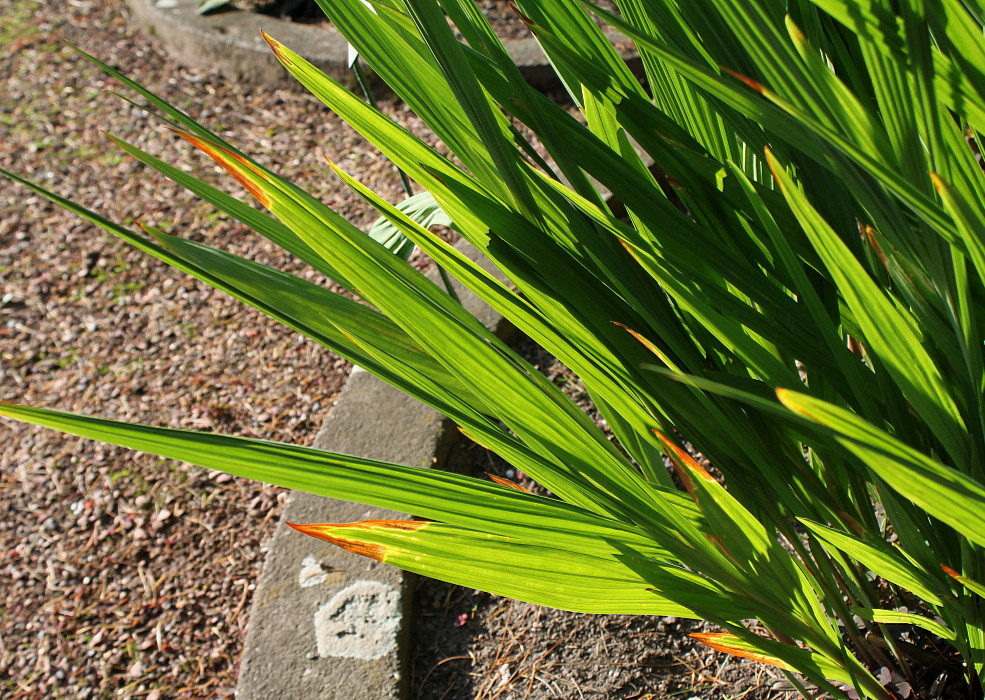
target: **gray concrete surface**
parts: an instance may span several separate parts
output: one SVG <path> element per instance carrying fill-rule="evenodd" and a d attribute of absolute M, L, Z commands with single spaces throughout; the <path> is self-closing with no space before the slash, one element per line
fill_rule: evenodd
<path fill-rule="evenodd" d="M 180 61 L 191 67 L 217 70 L 227 78 L 252 84 L 282 87 L 301 87 L 279 63 L 259 34 L 262 29 L 336 79 L 344 82 L 352 77 L 347 62 L 347 42 L 334 28 L 302 24 L 242 11 L 222 11 L 203 16 L 196 12 L 201 0 L 126 0 L 136 18 Z M 505 46 L 527 80 L 536 87 L 544 89 L 559 86 L 559 80 L 534 39 L 522 38 L 505 41 Z M 626 57 L 633 67 L 639 68 L 638 56 Z M 612 39 L 622 38 L 618 31 L 606 30 Z"/>
<path fill-rule="evenodd" d="M 274 534 L 253 602 L 237 690 L 239 700 L 396 700 L 406 697 L 406 645 L 402 643 L 406 633 L 410 600 L 409 576 L 400 571 L 293 531 L 285 523 L 349 522 L 372 519 L 406 519 L 406 515 L 294 491 L 290 497 Z M 361 370 L 355 368 L 315 441 L 315 446 L 332 451 L 412 465 L 441 467 L 456 432 L 442 415 Z M 508 338 L 513 330 L 509 323 L 460 285 L 455 286 L 463 305 L 501 337 Z M 467 244 L 459 245 L 473 260 L 482 260 L 481 256 Z"/>
<path fill-rule="evenodd" d="M 400 645 L 408 602 L 407 581 L 400 571 L 291 530 L 285 523 L 351 522 L 372 519 L 406 519 L 406 515 L 298 492 L 293 492 L 273 537 L 252 607 L 237 693 L 242 700 L 350 700 L 354 698 L 390 699 L 402 697 L 403 662 Z M 419 466 L 429 466 L 443 458 L 451 436 L 441 415 L 362 371 L 353 372 L 314 444 L 322 449 Z"/>

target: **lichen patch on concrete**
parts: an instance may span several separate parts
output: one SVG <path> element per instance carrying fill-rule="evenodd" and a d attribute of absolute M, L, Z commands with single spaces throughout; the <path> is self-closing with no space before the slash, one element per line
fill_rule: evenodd
<path fill-rule="evenodd" d="M 379 581 L 361 580 L 340 591 L 315 612 L 314 621 L 318 654 L 322 657 L 356 658 L 370 660 L 382 657 L 395 650 L 401 622 L 400 595 L 398 590 Z"/>

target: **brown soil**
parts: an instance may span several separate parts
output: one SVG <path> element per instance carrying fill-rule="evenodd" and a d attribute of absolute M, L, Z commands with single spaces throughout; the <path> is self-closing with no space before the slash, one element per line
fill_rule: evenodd
<path fill-rule="evenodd" d="M 254 586 L 284 493 L 269 487 L 3 420 L 0 431 L 0 698 L 207 698 L 232 696 Z M 0 399 L 154 424 L 310 444 L 348 373 L 346 362 L 245 306 L 171 269 L 7 180 L 0 179 Z M 321 150 L 395 202 L 402 196 L 392 171 L 365 142 L 304 93 L 233 86 L 177 64 L 136 28 L 122 0 L 82 0 L 51 7 L 31 0 L 4 0 L 0 14 L 0 167 L 19 172 L 119 222 L 142 221 L 313 278 L 311 274 L 272 245 L 121 154 L 99 131 L 104 129 L 242 196 L 242 189 L 141 112 L 102 90 L 118 87 L 59 41 L 59 36 L 125 70 L 183 109 L 213 126 L 226 126 L 225 136 L 290 176 L 364 227 L 374 218 L 327 169 Z M 382 105 L 392 118 L 407 125 L 410 115 L 397 104 Z"/>
<path fill-rule="evenodd" d="M 778 669 L 716 652 L 687 636 L 692 632 L 715 631 L 704 623 L 672 617 L 580 614 L 549 609 L 427 579 L 416 579 L 412 636 L 411 696 L 417 700 L 538 700 L 578 698 L 641 700 L 679 697 L 683 700 L 792 700 L 796 697 Z M 452 449 L 447 468 L 482 479 L 488 473 L 507 478 L 533 491 L 548 495 L 539 485 L 485 449 L 464 440 Z M 598 420 L 576 376 L 528 339 L 517 344 L 521 353 Z"/>
<path fill-rule="evenodd" d="M 796 697 L 783 690 L 786 686 L 781 674 L 770 667 L 717 653 L 686 635 L 706 630 L 705 624 L 671 617 L 590 615 L 552 610 L 448 584 L 418 578 L 414 603 L 411 687 L 414 700 L 489 700 L 577 698 L 641 700 L 648 698 L 779 700 Z M 517 473 L 475 445 L 459 444 L 450 457 L 451 467 L 480 476 L 483 471 L 517 480 Z M 520 476 L 519 481 L 528 487 L 535 486 Z"/>

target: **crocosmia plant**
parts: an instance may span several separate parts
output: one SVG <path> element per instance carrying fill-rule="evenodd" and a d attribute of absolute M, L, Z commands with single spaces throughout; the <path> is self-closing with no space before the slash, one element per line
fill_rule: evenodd
<path fill-rule="evenodd" d="M 616 0 L 617 13 L 575 0 L 518 0 L 517 9 L 574 101 L 576 115 L 529 86 L 472 0 L 318 0 L 366 64 L 416 113 L 445 148 L 439 154 L 269 35 L 266 39 L 286 70 L 431 195 L 422 207 L 393 205 L 332 164 L 335 172 L 398 232 L 577 375 L 604 421 L 601 428 L 551 382 L 406 261 L 274 171 L 248 144 L 234 145 L 101 63 L 172 126 L 177 147 L 193 147 L 228 171 L 229 194 L 119 140 L 117 146 L 263 234 L 356 295 L 358 302 L 293 276 L 148 226 L 131 231 L 10 172 L 9 176 L 152 255 L 262 310 L 447 415 L 463 433 L 526 473 L 551 495 L 535 495 L 511 485 L 258 440 L 132 425 L 26 406 L 2 406 L 4 416 L 305 491 L 410 512 L 420 520 L 297 525 L 299 531 L 407 570 L 543 605 L 584 612 L 668 615 L 705 619 L 721 629 L 699 637 L 709 646 L 781 668 L 802 692 L 890 700 L 899 690 L 880 681 L 887 666 L 919 697 L 933 697 L 945 676 L 955 697 L 981 698 L 985 667 L 985 315 L 985 184 L 979 147 L 985 126 L 985 7 L 980 0 Z M 422 217 L 439 215 L 502 270 L 509 284 L 487 273 L 422 225 Z M 643 80 L 633 75 L 598 22 L 620 31 L 641 59 Z"/>

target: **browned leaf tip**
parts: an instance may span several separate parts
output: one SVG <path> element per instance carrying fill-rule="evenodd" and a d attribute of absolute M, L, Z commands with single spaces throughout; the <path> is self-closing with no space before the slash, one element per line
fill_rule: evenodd
<path fill-rule="evenodd" d="M 530 490 L 511 480 L 492 474 L 487 473 L 487 475 L 491 480 L 500 485 L 520 491 L 528 493 L 532 493 Z"/>
<path fill-rule="evenodd" d="M 612 323 L 624 329 L 649 350 L 662 359 L 663 355 L 651 341 L 646 338 L 641 334 L 633 329 L 618 321 L 612 321 Z"/>
<path fill-rule="evenodd" d="M 229 161 L 233 159 L 265 180 L 267 178 L 245 158 L 220 146 L 211 143 L 190 132 L 176 129 L 172 129 L 177 134 L 210 157 L 251 193 L 260 203 L 269 208 L 271 201 L 263 190 Z"/>
<path fill-rule="evenodd" d="M 716 650 L 735 656 L 746 658 L 770 665 L 785 670 L 790 670 L 788 664 L 775 657 L 758 653 L 744 648 L 740 648 L 729 642 L 740 638 L 728 633 L 691 633 L 690 637 Z"/>
<path fill-rule="evenodd" d="M 287 523 L 289 527 L 297 531 L 332 544 L 352 553 L 382 562 L 385 560 L 388 550 L 387 546 L 381 544 L 367 542 L 347 536 L 333 534 L 336 530 L 367 529 L 391 529 L 405 531 L 413 531 L 424 527 L 431 523 L 427 521 L 382 520 L 368 520 L 359 522 L 343 524 L 299 524 Z"/>
<path fill-rule="evenodd" d="M 292 61 L 286 57 L 282 50 L 284 47 L 281 43 L 262 30 L 261 31 L 261 35 L 268 44 L 275 55 L 280 61 L 288 65 L 294 65 Z"/>
<path fill-rule="evenodd" d="M 678 472 L 689 492 L 694 498 L 694 485 L 688 472 L 692 472 L 705 481 L 717 483 L 714 478 L 700 465 L 696 462 L 692 456 L 678 446 L 666 436 L 658 430 L 653 430 L 660 440 L 671 459 L 678 468 Z"/>
<path fill-rule="evenodd" d="M 533 20 L 522 13 L 518 7 L 513 0 L 509 0 L 507 4 L 510 9 L 516 14 L 521 21 L 529 27 L 536 26 Z"/>
<path fill-rule="evenodd" d="M 143 223 L 139 218 L 134 220 L 134 224 L 149 236 L 155 240 L 160 241 L 162 240 L 160 232 L 156 230 L 151 228 Z"/>
<path fill-rule="evenodd" d="M 346 551 L 378 561 L 383 562 L 387 551 L 385 546 L 378 544 L 349 539 L 332 535 L 324 528 L 331 528 L 337 526 L 318 524 L 310 525 L 287 523 L 288 526 L 297 531 L 337 546 Z"/>
<path fill-rule="evenodd" d="M 741 566 L 741 564 L 731 553 L 719 537 L 715 535 L 706 533 L 706 539 L 718 548 L 730 559 L 735 563 Z"/>
<path fill-rule="evenodd" d="M 876 238 L 877 231 L 870 225 L 866 225 L 864 228 L 865 235 L 870 245 L 883 264 L 888 266 L 889 262 L 887 256 L 886 256 Z"/>
<path fill-rule="evenodd" d="M 735 71 L 723 66 L 719 66 L 721 70 L 741 81 L 761 94 L 765 95 L 766 91 L 765 87 L 753 80 Z"/>
<path fill-rule="evenodd" d="M 958 580 L 963 576 L 954 569 L 946 565 L 942 564 L 941 567 L 944 572 L 953 579 Z"/>

